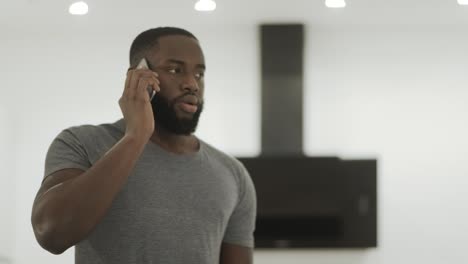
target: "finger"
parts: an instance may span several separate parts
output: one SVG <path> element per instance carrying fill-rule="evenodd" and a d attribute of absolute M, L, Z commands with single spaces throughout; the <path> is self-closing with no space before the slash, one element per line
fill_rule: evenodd
<path fill-rule="evenodd" d="M 126 77 L 125 84 L 122 96 L 128 96 L 128 91 L 131 77 L 132 73 L 129 68 L 129 70 L 127 72 Z"/>
<path fill-rule="evenodd" d="M 157 84 L 157 86 L 155 88 L 155 92 L 159 92 L 160 90 L 160 81 L 158 77 L 158 74 L 155 72 L 153 72 L 153 78 Z"/>
<path fill-rule="evenodd" d="M 127 85 L 125 89 L 125 93 L 124 96 L 128 98 L 134 98 L 136 95 L 136 90 L 138 86 L 138 82 L 140 78 L 140 76 L 137 70 L 130 70 L 128 73 L 128 80 Z"/>
<path fill-rule="evenodd" d="M 158 74 L 155 72 L 147 70 L 138 70 L 138 75 L 139 73 L 140 78 L 148 78 L 153 79 L 159 86 L 160 82 L 158 78 Z"/>
<path fill-rule="evenodd" d="M 159 85 L 156 78 L 141 77 L 139 81 L 137 91 L 138 94 L 135 96 L 140 99 L 149 101 L 150 97 L 151 96 L 149 95 L 153 93 L 152 91 L 157 92 L 159 89 Z"/>
<path fill-rule="evenodd" d="M 149 98 L 150 102 L 152 101 L 157 92 L 160 92 L 160 82 L 158 76 L 159 75 L 155 72 L 152 73 L 154 74 L 153 78 L 157 84 L 147 88 L 149 93 Z"/>
<path fill-rule="evenodd" d="M 155 79 L 153 80 L 159 84 L 159 80 L 156 78 L 157 74 L 151 71 L 143 69 L 139 69 L 135 70 L 133 69 L 128 71 L 127 75 L 126 86 L 124 94 L 126 96 L 129 98 L 133 98 L 138 96 L 137 93 L 138 88 L 140 80 L 140 79 L 145 78 L 150 78 Z"/>
<path fill-rule="evenodd" d="M 139 84 L 141 78 L 145 78 L 153 76 L 152 75 L 151 71 L 150 71 L 143 69 L 138 69 L 134 70 L 131 70 L 131 78 L 129 83 L 129 87 L 127 96 L 129 96 L 129 98 L 133 98 L 138 97 L 138 92 L 137 92 Z"/>
<path fill-rule="evenodd" d="M 150 74 L 151 72 L 151 77 L 154 77 L 159 83 L 159 74 L 157 72 L 149 70 Z"/>
<path fill-rule="evenodd" d="M 153 77 L 155 80 L 157 84 L 157 85 L 155 88 L 154 86 L 155 89 L 156 94 L 158 92 L 160 92 L 160 82 L 158 73 L 154 72 L 151 73 L 153 73 Z"/>

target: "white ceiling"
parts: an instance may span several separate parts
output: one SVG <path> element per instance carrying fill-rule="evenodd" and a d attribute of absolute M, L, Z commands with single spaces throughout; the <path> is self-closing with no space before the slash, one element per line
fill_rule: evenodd
<path fill-rule="evenodd" d="M 264 22 L 298 22 L 315 25 L 409 25 L 460 26 L 468 28 L 468 6 L 459 6 L 456 0 L 347 0 L 347 7 L 343 9 L 329 9 L 324 6 L 324 0 L 217 0 L 218 9 L 214 12 L 207 14 L 194 11 L 193 6 L 196 0 L 87 0 L 90 7 L 90 13 L 83 17 L 75 17 L 68 14 L 68 6 L 74 0 L 1 0 L 0 9 L 0 28 L 39 30 L 61 30 L 77 25 L 95 30 L 114 29 L 139 26 L 186 25 L 212 26 L 216 27 L 234 25 L 258 24 Z"/>

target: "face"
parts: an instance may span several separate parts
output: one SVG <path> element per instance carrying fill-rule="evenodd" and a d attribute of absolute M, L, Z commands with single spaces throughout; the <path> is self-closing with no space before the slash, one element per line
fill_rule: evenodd
<path fill-rule="evenodd" d="M 204 78 L 205 67 L 204 56 L 197 40 L 189 37 L 188 36 L 166 36 L 159 39 L 158 44 L 151 53 L 148 59 L 150 68 L 158 73 L 160 84 L 160 92 L 158 92 L 152 101 L 154 116 L 156 124 L 163 127 L 171 133 L 178 134 L 188 135 L 194 132 L 198 123 L 199 118 L 203 108 Z"/>

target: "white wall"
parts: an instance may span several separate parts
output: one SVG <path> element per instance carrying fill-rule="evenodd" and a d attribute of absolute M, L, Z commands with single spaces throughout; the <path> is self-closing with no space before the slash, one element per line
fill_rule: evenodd
<path fill-rule="evenodd" d="M 468 36 L 460 29 L 436 28 L 320 28 L 307 25 L 307 39 L 305 93 L 305 149 L 308 155 L 339 155 L 343 157 L 378 157 L 379 164 L 379 248 L 366 250 L 258 250 L 255 254 L 256 263 L 324 263 L 328 264 L 461 263 L 468 260 L 463 251 L 467 230 L 468 194 L 462 189 L 466 184 L 468 148 L 466 111 L 468 77 L 462 73 L 468 66 Z M 2 68 L 2 80 L 7 69 L 6 83 L 2 92 L 2 102 L 11 117 L 7 132 L 14 141 L 4 140 L 14 153 L 13 169 L 16 188 L 14 218 L 7 224 L 14 228 L 12 257 L 15 263 L 73 263 L 73 250 L 56 257 L 41 249 L 35 241 L 30 224 L 30 212 L 33 199 L 41 180 L 45 153 L 52 139 L 62 129 L 75 124 L 110 122 L 120 117 L 118 101 L 127 66 L 127 49 L 137 31 L 100 34 L 89 34 L 79 31 L 59 34 L 9 35 L 7 43 L 1 43 L 9 69 Z M 201 120 L 199 136 L 228 152 L 237 155 L 254 155 L 260 152 L 259 62 L 257 30 L 256 26 L 240 26 L 233 28 L 189 28 L 200 38 L 206 54 L 208 67 L 207 78 L 206 110 Z M 1 192 L 0 201 L 9 197 Z"/>
<path fill-rule="evenodd" d="M 0 87 L 0 171 L 0 222 L 0 264 L 7 263 L 13 258 L 13 251 L 14 247 L 13 243 L 15 236 L 15 200 L 15 189 L 16 181 L 14 171 L 14 143 L 13 145 L 14 136 L 12 124 L 14 114 L 7 105 L 7 98 L 6 94 L 10 94 L 8 85 L 12 83 L 8 73 L 8 59 L 0 65 L 0 78 L 1 82 Z M 2 47 L 0 50 L 0 58 L 6 58 L 7 51 Z"/>
<path fill-rule="evenodd" d="M 440 28 L 370 28 L 362 29 L 348 27 L 340 29 L 318 29 L 309 31 L 306 82 L 307 89 L 305 147 L 308 154 L 339 153 L 344 157 L 377 156 L 379 160 L 379 248 L 373 257 L 359 263 L 443 263 L 466 262 L 468 258 L 464 253 L 467 230 L 468 195 L 462 186 L 467 186 L 468 165 L 468 123 L 467 119 L 468 79 L 466 72 L 468 68 L 468 37 L 462 29 Z M 331 257 L 333 263 L 348 263 Z"/>
<path fill-rule="evenodd" d="M 11 253 L 13 249 L 12 242 L 14 238 L 14 212 L 15 190 L 14 192 L 15 184 L 15 179 L 12 170 L 11 161 L 12 163 L 11 152 L 13 148 L 9 141 L 11 134 L 8 128 L 9 122 L 9 112 L 4 104 L 0 104 L 0 122 L 2 129 L 0 129 L 0 168 L 2 172 L 0 175 L 0 235 L 0 263 L 4 263 L 13 256 Z"/>

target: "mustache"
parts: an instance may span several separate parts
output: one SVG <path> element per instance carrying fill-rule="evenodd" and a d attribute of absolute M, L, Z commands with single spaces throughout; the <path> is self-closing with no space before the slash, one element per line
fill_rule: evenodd
<path fill-rule="evenodd" d="M 195 93 L 191 92 L 187 92 L 187 93 L 181 95 L 177 97 L 172 101 L 176 102 L 183 101 L 188 97 L 192 97 L 192 99 L 195 99 L 197 103 L 195 104 L 200 105 L 204 104 L 203 103 L 203 100 Z"/>

